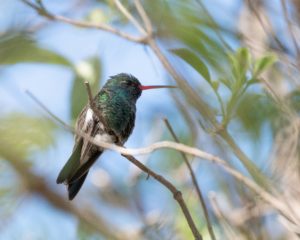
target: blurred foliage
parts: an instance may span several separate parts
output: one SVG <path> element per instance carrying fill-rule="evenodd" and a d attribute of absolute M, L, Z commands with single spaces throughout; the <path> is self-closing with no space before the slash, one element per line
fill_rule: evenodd
<path fill-rule="evenodd" d="M 54 143 L 54 138 L 53 134 L 54 126 L 53 122 L 42 118 L 28 116 L 24 114 L 18 113 L 14 113 L 0 118 L 0 157 L 2 152 L 5 152 L 10 149 L 14 151 L 12 152 L 20 158 L 27 158 L 31 152 L 38 150 L 42 150 Z"/>
<path fill-rule="evenodd" d="M 28 62 L 43 63 L 63 65 L 63 66 L 70 67 L 71 63 L 65 58 L 59 54 L 41 47 L 37 45 L 37 43 L 32 34 L 32 33 L 21 30 L 12 29 L 6 32 L 0 34 L 0 64 L 14 64 Z"/>
<path fill-rule="evenodd" d="M 93 94 L 96 94 L 99 90 L 101 75 L 101 64 L 99 58 L 95 57 L 92 57 L 79 63 L 74 67 L 75 73 L 75 77 L 73 83 L 71 98 L 71 116 L 73 120 L 75 120 L 83 108 L 86 104 L 88 100 L 88 95 L 87 97 L 86 89 L 84 83 L 85 81 L 89 82 L 91 89 Z"/>

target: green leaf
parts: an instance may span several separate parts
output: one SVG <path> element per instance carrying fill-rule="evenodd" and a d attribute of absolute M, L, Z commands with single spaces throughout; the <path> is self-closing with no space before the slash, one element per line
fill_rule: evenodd
<path fill-rule="evenodd" d="M 15 113 L 4 117 L 0 118 L 0 153 L 8 150 L 9 149 L 20 157 L 27 157 L 29 153 L 33 150 L 40 149 L 44 149 L 54 142 L 53 133 L 54 125 L 49 120 L 41 118 L 36 118 L 28 116 L 24 114 Z"/>
<path fill-rule="evenodd" d="M 268 55 L 261 58 L 256 61 L 254 66 L 253 75 L 256 77 L 277 61 L 277 57 L 274 55 Z"/>
<path fill-rule="evenodd" d="M 251 61 L 251 55 L 248 49 L 246 48 L 239 48 L 237 52 L 236 57 L 239 64 L 240 69 L 244 74 L 247 71 L 250 65 Z"/>
<path fill-rule="evenodd" d="M 232 68 L 232 73 L 234 77 L 234 85 L 233 89 L 236 91 L 240 90 L 247 79 L 247 72 L 249 69 L 251 61 L 251 56 L 247 48 L 239 48 L 235 54 L 229 54 L 229 58 Z"/>
<path fill-rule="evenodd" d="M 221 82 L 216 81 L 212 81 L 211 84 L 214 90 L 217 91 L 219 87 L 220 83 Z"/>
<path fill-rule="evenodd" d="M 219 81 L 225 85 L 229 90 L 232 90 L 232 86 L 231 81 L 227 78 L 219 78 Z"/>
<path fill-rule="evenodd" d="M 249 132 L 254 138 L 259 138 L 263 124 L 267 122 L 272 123 L 272 119 L 277 119 L 279 113 L 277 108 L 274 102 L 270 98 L 265 95 L 259 94 L 250 94 L 248 93 L 240 100 L 236 111 L 236 115 L 240 121 L 245 130 Z"/>
<path fill-rule="evenodd" d="M 252 79 L 248 80 L 247 84 L 249 85 L 259 83 L 260 81 L 260 79 L 258 78 L 250 78 Z"/>
<path fill-rule="evenodd" d="M 83 82 L 88 81 L 90 85 L 93 94 L 96 94 L 99 90 L 101 70 L 101 65 L 100 61 L 98 57 L 93 57 L 81 62 L 74 67 L 75 77 L 73 83 L 71 98 L 71 116 L 74 121 L 76 119 L 83 108 L 87 103 L 88 99 L 88 95 Z"/>
<path fill-rule="evenodd" d="M 38 46 L 37 42 L 27 33 L 23 32 L 7 32 L 0 35 L 0 64 L 8 64 L 8 65 L 21 63 L 28 62 L 45 63 L 50 64 L 56 64 L 66 66 L 72 66 L 69 60 L 59 54 L 56 53 Z"/>
<path fill-rule="evenodd" d="M 179 48 L 181 49 L 172 49 L 171 52 L 178 56 L 188 63 L 190 65 L 201 75 L 209 82 L 211 81 L 210 74 L 208 69 L 204 62 L 195 54 L 189 50 L 184 48 Z"/>

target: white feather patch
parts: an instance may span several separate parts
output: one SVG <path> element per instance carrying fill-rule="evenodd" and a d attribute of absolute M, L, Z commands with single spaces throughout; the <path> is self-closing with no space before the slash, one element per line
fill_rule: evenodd
<path fill-rule="evenodd" d="M 90 108 L 89 108 L 86 113 L 85 117 L 85 121 L 84 122 L 83 129 L 81 130 L 85 131 L 89 122 L 92 121 L 93 121 L 93 114 L 94 114 L 92 109 Z"/>
<path fill-rule="evenodd" d="M 105 133 L 101 135 L 99 134 L 95 135 L 95 139 L 96 141 L 105 142 L 111 143 L 115 142 L 113 140 L 113 136 L 112 136 L 108 134 Z"/>

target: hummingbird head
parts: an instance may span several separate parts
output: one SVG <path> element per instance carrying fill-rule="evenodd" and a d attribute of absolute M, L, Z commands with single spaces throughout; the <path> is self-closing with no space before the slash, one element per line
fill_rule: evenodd
<path fill-rule="evenodd" d="M 109 80 L 107 82 L 104 87 L 107 88 L 111 88 L 116 90 L 114 91 L 120 91 L 124 94 L 126 94 L 128 98 L 129 98 L 136 101 L 141 95 L 142 91 L 157 88 L 176 88 L 175 86 L 159 85 L 157 85 L 145 86 L 140 83 L 138 79 L 133 76 L 129 74 L 124 73 L 120 73 L 120 74 L 113 76 L 111 76 Z"/>

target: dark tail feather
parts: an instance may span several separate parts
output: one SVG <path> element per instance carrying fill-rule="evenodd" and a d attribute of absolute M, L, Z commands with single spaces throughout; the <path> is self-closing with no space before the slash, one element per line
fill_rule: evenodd
<path fill-rule="evenodd" d="M 69 200 L 72 200 L 77 194 L 81 188 L 85 180 L 88 173 L 88 171 L 78 179 L 74 181 L 73 182 L 68 184 L 68 194 Z"/>

